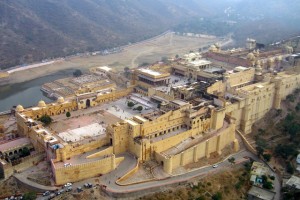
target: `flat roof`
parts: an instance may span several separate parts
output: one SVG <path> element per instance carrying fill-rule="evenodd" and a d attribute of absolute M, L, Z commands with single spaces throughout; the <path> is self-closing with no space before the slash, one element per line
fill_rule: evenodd
<path fill-rule="evenodd" d="M 222 68 L 216 67 L 212 67 L 205 69 L 202 71 L 209 73 L 220 72 L 224 71 L 225 73 L 226 70 Z"/>
<path fill-rule="evenodd" d="M 97 67 L 97 68 L 102 70 L 108 72 L 112 70 L 110 67 L 106 66 L 100 66 L 102 67 Z"/>
<path fill-rule="evenodd" d="M 180 100 L 177 99 L 175 100 L 170 101 L 176 104 L 181 106 L 189 104 L 190 103 Z"/>
<path fill-rule="evenodd" d="M 1 144 L 0 147 L 0 151 L 3 152 L 9 151 L 9 150 L 18 148 L 19 147 L 24 146 L 28 144 L 30 144 L 30 140 L 27 138 L 18 138 L 20 139 L 13 140 L 6 143 Z"/>
<path fill-rule="evenodd" d="M 267 190 L 254 186 L 252 186 L 248 192 L 248 195 L 250 195 L 260 198 L 258 199 L 267 200 L 273 200 L 276 193 L 271 191 Z"/>
<path fill-rule="evenodd" d="M 62 138 L 64 141 L 68 141 L 75 142 L 82 140 L 86 138 L 97 136 L 101 135 L 106 133 L 106 129 L 101 125 L 98 123 L 94 123 L 92 124 L 75 129 L 69 130 L 66 131 L 58 134 L 58 136 Z"/>
<path fill-rule="evenodd" d="M 300 189 L 300 178 L 296 176 L 292 175 L 294 176 L 290 176 L 292 177 L 286 182 L 286 185 L 289 185 L 291 187 L 295 187 L 296 189 Z"/>
<path fill-rule="evenodd" d="M 128 120 L 124 120 L 131 125 L 134 125 L 132 126 L 137 125 L 139 124 L 134 121 L 129 119 L 126 119 Z"/>
<path fill-rule="evenodd" d="M 150 69 L 141 68 L 143 69 L 140 69 L 138 70 L 147 74 L 153 75 L 154 76 L 158 76 L 163 75 L 161 73 Z"/>
<path fill-rule="evenodd" d="M 207 65 L 213 63 L 211 61 L 200 59 L 202 60 L 197 60 L 190 62 L 189 63 L 195 66 Z"/>
<path fill-rule="evenodd" d="M 249 68 L 241 66 L 237 66 L 239 67 L 235 67 L 234 70 L 235 71 L 241 72 L 242 71 L 248 70 Z"/>

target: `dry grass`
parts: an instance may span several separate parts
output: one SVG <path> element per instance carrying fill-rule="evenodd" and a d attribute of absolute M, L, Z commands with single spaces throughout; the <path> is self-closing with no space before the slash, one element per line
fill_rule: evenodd
<path fill-rule="evenodd" d="M 209 177 L 199 180 L 193 182 L 185 186 L 179 187 L 172 189 L 167 190 L 167 191 L 145 196 L 137 199 L 144 200 L 167 200 L 172 199 L 176 200 L 199 199 L 203 199 L 210 200 L 212 196 L 218 192 L 222 193 L 222 199 L 227 200 L 240 200 L 246 198 L 246 194 L 250 187 L 249 182 L 248 183 L 249 178 L 247 173 L 244 167 L 239 167 L 225 172 L 221 172 Z M 236 189 L 236 184 L 242 180 L 246 181 L 239 187 L 241 188 Z"/>

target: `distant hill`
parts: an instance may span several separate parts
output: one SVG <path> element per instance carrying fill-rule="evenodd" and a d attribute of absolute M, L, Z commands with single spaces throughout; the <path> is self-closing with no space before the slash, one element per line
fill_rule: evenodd
<path fill-rule="evenodd" d="M 170 3 L 158 0 L 52 0 L 0 0 L 0 67 L 5 68 L 19 64 L 27 63 L 52 57 L 62 56 L 87 51 L 99 50 L 113 47 L 130 42 L 139 41 L 154 36 L 167 30 L 182 20 L 194 15 L 195 12 L 186 8 L 178 6 L 170 1 Z"/>
<path fill-rule="evenodd" d="M 80 52 L 101 50 L 142 40 L 159 34 L 170 29 L 189 32 L 200 32 L 221 35 L 233 32 L 237 40 L 242 40 L 249 35 L 252 37 L 261 36 L 262 40 L 269 40 L 276 36 L 284 37 L 287 32 L 293 34 L 300 29 L 300 21 L 298 12 L 300 5 L 298 0 L 285 1 L 281 0 L 209 0 L 89 0 L 0 0 L 0 68 L 3 69 L 20 64 L 24 64 L 54 57 L 59 57 L 74 54 Z M 228 25 L 225 21 L 237 21 L 235 25 Z"/>

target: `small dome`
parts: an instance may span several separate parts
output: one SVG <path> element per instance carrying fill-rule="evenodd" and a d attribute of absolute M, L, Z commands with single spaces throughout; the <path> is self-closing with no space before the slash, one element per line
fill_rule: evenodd
<path fill-rule="evenodd" d="M 269 63 L 273 63 L 274 62 L 274 58 L 268 58 L 267 62 Z"/>
<path fill-rule="evenodd" d="M 22 105 L 18 105 L 16 108 L 17 113 L 18 112 L 20 112 L 24 111 L 24 109 Z"/>
<path fill-rule="evenodd" d="M 164 106 L 168 104 L 164 101 L 162 101 L 161 104 L 161 106 Z"/>
<path fill-rule="evenodd" d="M 46 107 L 46 105 L 44 101 L 42 100 L 41 99 L 38 103 L 38 107 Z"/>
<path fill-rule="evenodd" d="M 261 66 L 261 61 L 259 60 L 256 61 L 256 66 Z"/>
<path fill-rule="evenodd" d="M 228 72 L 225 72 L 224 74 L 224 78 L 228 78 L 226 79 L 230 78 L 230 76 Z"/>
<path fill-rule="evenodd" d="M 64 98 L 63 97 L 59 97 L 57 100 L 58 103 L 63 103 L 64 102 Z"/>
<path fill-rule="evenodd" d="M 255 60 L 255 57 L 253 53 L 249 53 L 247 56 L 247 59 L 251 60 Z"/>
<path fill-rule="evenodd" d="M 218 51 L 217 47 L 215 45 L 211 45 L 209 49 L 211 52 L 215 52 Z"/>
<path fill-rule="evenodd" d="M 276 61 L 282 61 L 282 56 L 278 56 L 274 59 L 276 59 Z"/>

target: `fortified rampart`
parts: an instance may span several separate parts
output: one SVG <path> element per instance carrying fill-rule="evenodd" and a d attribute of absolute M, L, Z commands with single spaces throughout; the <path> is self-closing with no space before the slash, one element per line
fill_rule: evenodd
<path fill-rule="evenodd" d="M 177 154 L 173 155 L 166 155 L 163 151 L 162 153 L 158 152 L 155 153 L 155 157 L 157 161 L 163 164 L 163 168 L 166 173 L 172 174 L 173 170 L 181 166 L 184 166 L 188 164 L 196 162 L 200 159 L 205 157 L 209 158 L 211 153 L 217 152 L 220 156 L 222 149 L 229 145 L 234 145 L 235 152 L 239 148 L 237 140 L 235 138 L 235 124 L 230 124 L 227 128 L 223 130 L 218 134 L 183 151 Z"/>
<path fill-rule="evenodd" d="M 103 174 L 107 173 L 115 169 L 118 164 L 123 160 L 124 160 L 124 157 L 115 158 L 115 154 L 113 154 L 107 157 L 96 161 L 92 161 L 87 163 L 82 164 L 78 164 L 66 167 L 62 167 L 56 168 L 55 165 L 55 161 L 51 159 L 51 165 L 53 169 L 55 181 L 57 185 L 61 185 L 67 182 L 74 182 L 85 179 L 102 175 Z"/>

